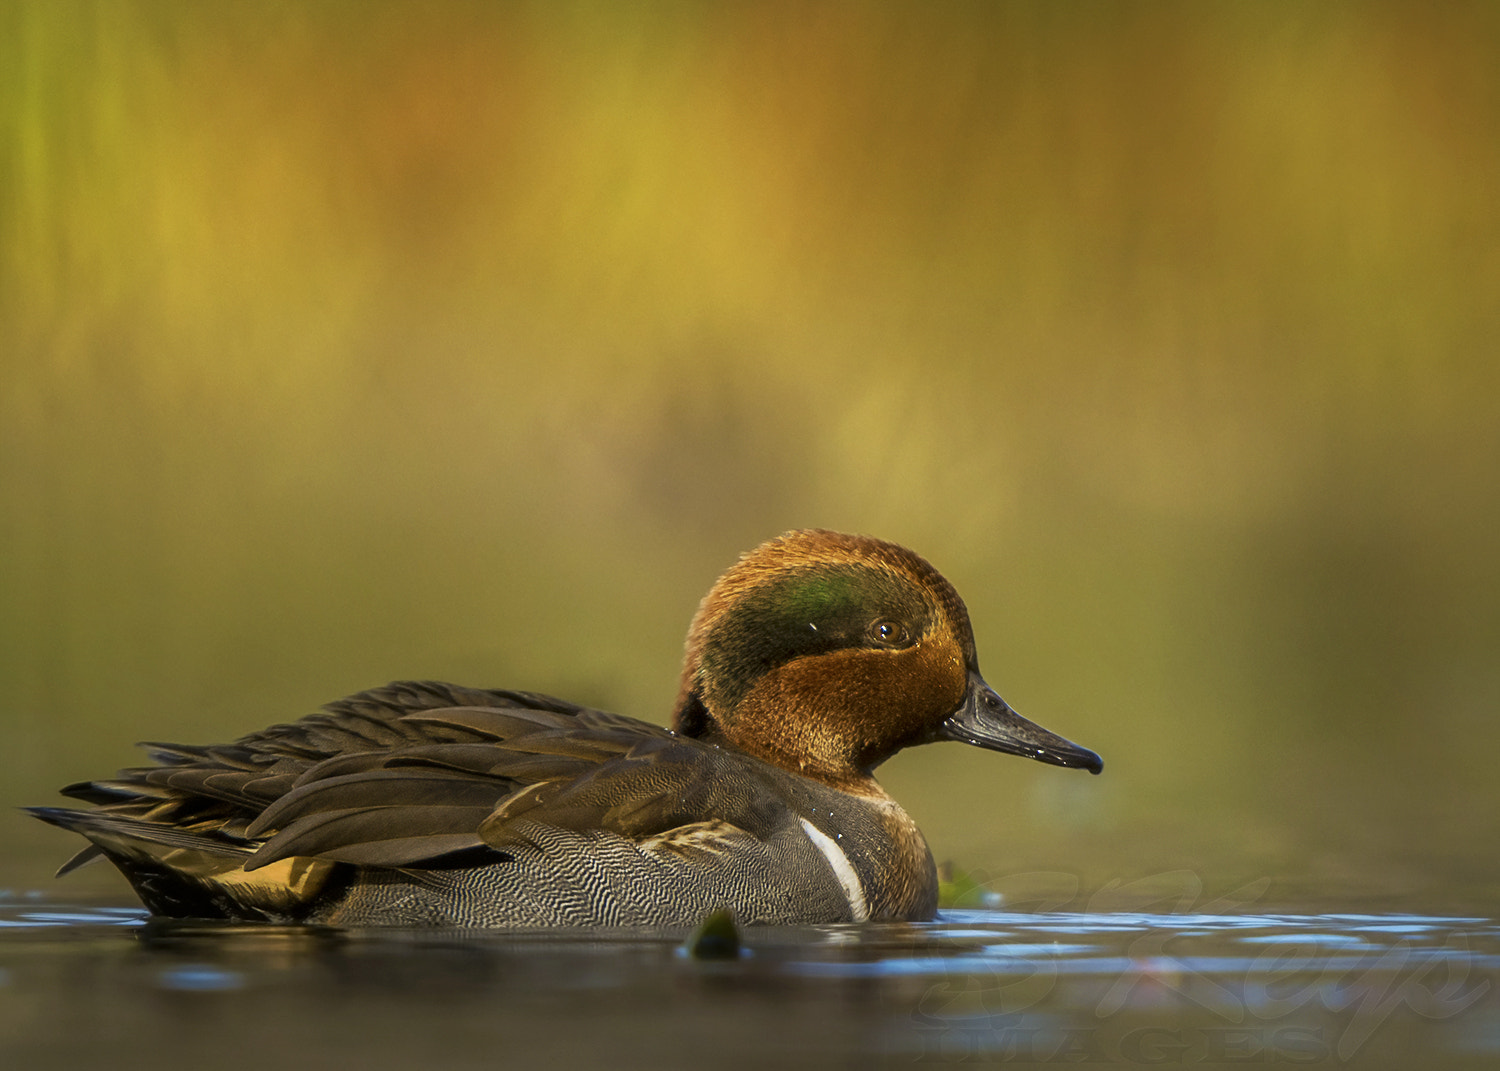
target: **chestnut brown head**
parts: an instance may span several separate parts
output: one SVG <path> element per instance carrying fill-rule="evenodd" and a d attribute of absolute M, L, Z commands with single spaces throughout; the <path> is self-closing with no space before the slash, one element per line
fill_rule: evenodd
<path fill-rule="evenodd" d="M 684 735 L 724 741 L 784 768 L 839 785 L 859 780 L 901 748 L 942 739 L 957 739 L 983 747 L 1025 754 L 1044 761 L 1099 770 L 1099 757 L 1018 718 L 980 677 L 970 621 L 964 603 L 950 584 L 924 559 L 896 543 L 820 530 L 800 530 L 773 539 L 745 555 L 723 575 L 701 605 L 691 627 L 673 728 Z"/>

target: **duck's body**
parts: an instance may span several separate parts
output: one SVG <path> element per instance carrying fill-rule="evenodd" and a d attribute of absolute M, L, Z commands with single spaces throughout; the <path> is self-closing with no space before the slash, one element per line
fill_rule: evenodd
<path fill-rule="evenodd" d="M 213 747 L 150 746 L 158 765 L 68 787 L 65 794 L 99 805 L 90 811 L 38 807 L 32 812 L 93 842 L 70 866 L 102 853 L 118 866 L 150 909 L 162 915 L 324 923 L 510 926 L 689 924 L 726 905 L 746 924 L 930 919 L 938 890 L 932 858 L 916 824 L 879 788 L 870 771 L 901 747 L 947 737 L 1098 772 L 1098 757 L 1019 718 L 979 678 L 966 610 L 947 582 L 911 551 L 876 540 L 812 531 L 791 533 L 752 552 L 720 579 L 694 620 L 673 731 L 532 693 L 470 689 L 428 682 L 395 684 L 331 704 L 316 715 Z"/>

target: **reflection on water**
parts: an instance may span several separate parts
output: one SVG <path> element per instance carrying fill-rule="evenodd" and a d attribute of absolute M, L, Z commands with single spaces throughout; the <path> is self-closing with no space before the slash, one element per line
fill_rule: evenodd
<path fill-rule="evenodd" d="M 1500 1053 L 1500 923 L 1491 918 L 1382 914 L 1207 914 L 946 912 L 937 924 L 752 929 L 739 962 L 697 962 L 682 954 L 676 931 L 520 932 L 331 929 L 168 922 L 129 908 L 61 906 L 34 898 L 0 903 L 0 1051 L 5 1067 L 161 1067 L 208 1061 L 214 1066 L 492 1067 L 542 1059 L 561 1065 L 628 1067 L 782 1064 L 837 1066 L 973 1063 L 1086 1063 L 1192 1065 L 1351 1063 L 1358 1066 L 1488 1067 Z"/>

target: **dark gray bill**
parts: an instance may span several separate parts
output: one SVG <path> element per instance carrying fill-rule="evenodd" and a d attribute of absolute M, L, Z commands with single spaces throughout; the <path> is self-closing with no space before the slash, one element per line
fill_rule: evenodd
<path fill-rule="evenodd" d="M 1102 760 L 1096 753 L 1075 744 L 1029 721 L 1013 711 L 975 671 L 969 674 L 969 690 L 961 707 L 938 727 L 936 738 L 957 741 L 992 750 L 1024 756 L 1053 765 L 1085 768 L 1095 775 L 1102 771 Z"/>

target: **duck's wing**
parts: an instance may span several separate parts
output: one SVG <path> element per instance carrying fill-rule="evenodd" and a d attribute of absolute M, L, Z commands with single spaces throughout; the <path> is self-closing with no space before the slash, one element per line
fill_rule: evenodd
<path fill-rule="evenodd" d="M 436 682 L 398 682 L 331 703 L 315 715 L 248 735 L 226 745 L 199 746 L 144 744 L 157 765 L 123 770 L 113 778 L 70 785 L 62 793 L 95 805 L 94 809 L 32 808 L 34 816 L 84 835 L 92 843 L 63 866 L 62 873 L 102 855 L 117 864 L 152 909 L 165 914 L 248 914 L 205 901 L 199 885 L 221 892 L 225 881 L 251 885 L 241 867 L 255 860 L 266 839 L 267 812 L 306 781 L 325 781 L 343 771 L 389 769 L 372 777 L 364 819 L 341 816 L 346 838 L 310 870 L 320 882 L 337 860 L 403 866 L 484 844 L 475 831 L 516 784 L 501 774 L 490 776 L 428 760 L 428 754 L 454 754 L 489 737 L 462 728 L 462 719 L 421 720 L 425 712 L 448 709 L 510 711 L 516 725 L 535 725 L 538 719 L 556 730 L 584 724 L 648 726 L 536 693 L 465 688 Z M 292 880 L 282 869 L 254 876 L 255 889 L 237 889 L 236 901 L 259 900 Z M 300 841 L 305 825 L 286 839 Z"/>
<path fill-rule="evenodd" d="M 141 744 L 156 765 L 119 771 L 115 778 L 75 783 L 62 789 L 63 795 L 97 805 L 102 812 L 170 825 L 207 827 L 242 840 L 245 827 L 316 765 L 341 756 L 395 752 L 407 747 L 460 738 L 436 725 L 406 720 L 408 715 L 434 709 L 468 705 L 513 706 L 570 717 L 586 708 L 550 697 L 526 692 L 472 689 L 433 681 L 402 682 L 346 697 L 299 721 L 272 726 L 227 744 L 203 746 L 157 743 Z"/>
<path fill-rule="evenodd" d="M 766 837 L 784 816 L 770 773 L 757 773 L 758 764 L 629 718 L 585 708 L 563 710 L 540 707 L 531 703 L 470 704 L 407 713 L 402 725 L 427 737 L 423 741 L 395 748 L 333 756 L 308 769 L 246 829 L 247 836 L 265 841 L 244 866 L 247 871 L 298 856 L 393 868 L 424 867 L 455 853 L 504 853 L 546 842 L 545 829 L 613 833 L 640 843 L 712 823 L 718 839 L 729 833 Z"/>

